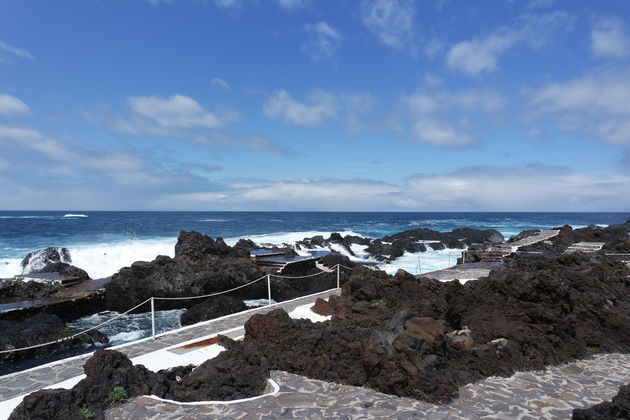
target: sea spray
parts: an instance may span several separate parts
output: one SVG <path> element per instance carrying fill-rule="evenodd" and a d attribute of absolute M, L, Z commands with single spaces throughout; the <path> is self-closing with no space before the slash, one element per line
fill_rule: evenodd
<path fill-rule="evenodd" d="M 110 321 L 106 324 L 97 328 L 101 332 L 106 335 L 110 340 L 109 346 L 114 346 L 142 339 L 150 336 L 152 331 L 151 316 L 151 312 L 143 313 L 127 314 L 119 318 L 115 319 L 120 313 L 113 311 L 108 311 L 80 318 L 66 325 L 75 333 L 90 328 L 94 327 L 105 322 Z M 156 333 L 162 333 L 176 329 L 181 327 L 180 318 L 185 309 L 177 309 L 175 310 L 163 310 L 155 312 Z"/>

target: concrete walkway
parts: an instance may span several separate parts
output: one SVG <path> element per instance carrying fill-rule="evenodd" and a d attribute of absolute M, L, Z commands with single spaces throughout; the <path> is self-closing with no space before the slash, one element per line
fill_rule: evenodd
<path fill-rule="evenodd" d="M 541 230 L 538 234 L 524 238 L 518 241 L 507 244 L 517 248 L 529 245 L 539 242 L 547 240 L 557 235 L 561 231 L 557 230 Z"/>
<path fill-rule="evenodd" d="M 112 420 L 145 419 L 155 420 L 198 419 L 285 419 L 438 419 L 570 419 L 574 408 L 585 408 L 611 398 L 617 393 L 620 385 L 630 383 L 630 354 L 602 354 L 583 360 L 579 360 L 565 365 L 552 367 L 540 372 L 519 372 L 508 378 L 492 377 L 459 388 L 460 396 L 447 404 L 437 405 L 409 398 L 402 398 L 368 389 L 315 380 L 285 372 L 273 371 L 270 376 L 280 387 L 279 392 L 250 401 L 231 403 L 217 403 L 198 405 L 187 405 L 164 402 L 148 397 L 138 397 L 128 403 L 105 412 L 105 418 Z"/>
<path fill-rule="evenodd" d="M 475 280 L 487 276 L 491 270 L 503 264 L 499 262 L 480 262 L 478 263 L 469 263 L 461 264 L 448 268 L 418 275 L 415 277 L 425 277 L 435 279 L 446 282 L 447 281 L 451 281 L 457 279 L 463 283 L 468 280 Z"/>
<path fill-rule="evenodd" d="M 325 299 L 332 294 L 340 294 L 340 288 L 326 291 L 310 295 L 264 307 L 252 309 L 190 326 L 156 336 L 155 340 L 149 338 L 111 348 L 122 352 L 130 358 L 136 357 L 185 342 L 230 330 L 230 337 L 244 334 L 243 325 L 253 315 L 257 313 L 263 314 L 275 309 L 281 308 L 288 312 L 299 306 L 313 302 L 320 297 Z M 54 362 L 23 371 L 10 374 L 0 377 L 0 401 L 5 401 L 21 395 L 25 395 L 48 386 L 53 385 L 83 374 L 83 366 L 86 360 L 92 356 L 91 352 L 82 355 Z"/>

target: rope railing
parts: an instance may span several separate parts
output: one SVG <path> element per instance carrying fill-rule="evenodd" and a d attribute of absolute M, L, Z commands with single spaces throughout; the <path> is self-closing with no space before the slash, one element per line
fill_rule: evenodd
<path fill-rule="evenodd" d="M 189 300 L 205 298 L 229 293 L 239 289 L 244 288 L 261 280 L 267 278 L 267 274 L 253 281 L 237 287 L 219 292 L 212 293 L 204 295 L 195 296 L 187 297 L 153 297 L 149 299 L 157 300 Z"/>
<path fill-rule="evenodd" d="M 332 274 L 322 270 L 318 273 L 304 276 L 284 276 L 269 274 L 247 283 L 228 290 L 202 295 L 186 297 L 151 297 L 130 309 L 118 315 L 99 324 L 63 338 L 45 343 L 14 349 L 0 350 L 0 354 L 13 353 L 65 342 L 97 329 L 126 315 L 149 302 L 151 307 L 152 333 L 153 340 L 156 336 L 155 319 L 155 300 L 188 300 L 206 298 L 229 293 L 244 288 L 267 278 L 268 300 L 268 305 L 271 305 L 271 278 L 274 277 L 284 279 L 298 279 L 314 277 L 323 274 Z M 338 264 L 332 267 L 333 272 L 336 268 L 337 288 L 340 288 L 340 268 L 344 268 L 353 270 L 353 268 Z"/>
<path fill-rule="evenodd" d="M 0 354 L 4 354 L 37 348 L 54 344 L 59 343 L 70 340 L 88 332 L 94 330 L 115 320 L 121 317 L 151 301 L 152 298 L 150 298 L 130 309 L 104 322 L 69 336 L 57 340 L 21 348 L 5 350 L 0 351 Z"/>

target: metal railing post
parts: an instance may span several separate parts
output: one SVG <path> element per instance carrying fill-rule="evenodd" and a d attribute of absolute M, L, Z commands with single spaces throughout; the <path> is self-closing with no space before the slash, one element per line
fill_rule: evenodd
<path fill-rule="evenodd" d="M 340 288 L 340 264 L 337 264 L 337 288 Z"/>
<path fill-rule="evenodd" d="M 152 337 L 155 341 L 156 330 L 155 323 L 155 312 L 154 297 L 151 297 L 151 302 L 150 300 L 151 306 L 151 312 L 152 332 Z"/>
<path fill-rule="evenodd" d="M 267 280 L 268 298 L 268 305 L 271 305 L 271 292 L 270 279 L 271 275 L 269 274 L 267 274 Z"/>

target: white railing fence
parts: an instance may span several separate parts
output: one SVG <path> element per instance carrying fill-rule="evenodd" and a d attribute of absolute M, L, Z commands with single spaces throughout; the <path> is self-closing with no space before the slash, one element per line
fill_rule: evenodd
<path fill-rule="evenodd" d="M 156 336 L 155 312 L 155 300 L 186 300 L 201 299 L 233 292 L 240 289 L 247 287 L 260 281 L 266 278 L 267 284 L 268 305 L 272 305 L 271 282 L 271 278 L 290 279 L 303 279 L 331 273 L 320 269 L 320 272 L 304 276 L 285 276 L 272 274 L 268 274 L 250 282 L 227 290 L 201 295 L 185 297 L 150 297 L 132 308 L 120 314 L 97 325 L 60 339 L 35 345 L 20 348 L 0 350 L 0 354 L 14 353 L 68 341 L 99 328 L 136 310 L 146 304 L 150 303 L 152 334 L 154 340 Z M 353 270 L 353 268 L 338 264 L 331 268 L 336 274 L 336 287 L 340 288 L 340 270 L 343 269 Z"/>

